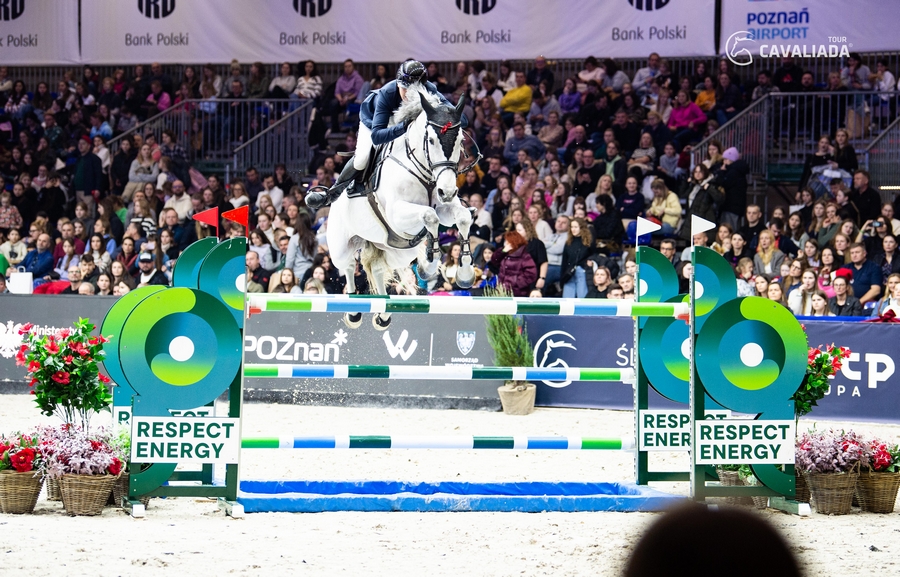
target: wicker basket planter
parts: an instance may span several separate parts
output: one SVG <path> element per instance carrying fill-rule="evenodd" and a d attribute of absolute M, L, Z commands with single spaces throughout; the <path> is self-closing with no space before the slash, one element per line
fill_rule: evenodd
<path fill-rule="evenodd" d="M 811 496 L 809 487 L 806 481 L 806 477 L 802 474 L 800 470 L 795 468 L 796 490 L 796 494 L 795 501 L 803 503 L 811 503 Z"/>
<path fill-rule="evenodd" d="M 838 473 L 818 473 L 804 472 L 817 513 L 836 515 L 850 514 L 851 505 L 859 473 L 857 471 Z"/>
<path fill-rule="evenodd" d="M 36 471 L 22 472 L 5 470 L 0 472 L 0 513 L 13 514 L 19 514 L 32 513 L 41 490 L 43 479 Z"/>
<path fill-rule="evenodd" d="M 861 509 L 868 512 L 885 514 L 893 512 L 900 485 L 900 472 L 893 473 L 868 471 L 860 473 L 856 486 L 856 496 Z"/>
<path fill-rule="evenodd" d="M 726 471 L 719 469 L 716 470 L 721 486 L 743 486 L 744 484 L 740 477 L 739 471 Z M 753 503 L 752 499 L 746 496 L 736 497 L 734 496 L 724 497 L 725 504 L 732 505 L 752 505 Z"/>
<path fill-rule="evenodd" d="M 50 501 L 62 502 L 62 498 L 58 479 L 50 477 L 48 477 L 46 482 L 47 492 L 47 499 Z"/>
<path fill-rule="evenodd" d="M 103 508 L 106 504 L 115 483 L 119 477 L 114 475 L 77 475 L 65 474 L 59 480 L 60 489 L 64 506 L 68 515 L 98 515 L 102 513 Z"/>
<path fill-rule="evenodd" d="M 123 472 L 113 486 L 111 498 L 113 502 L 112 504 L 117 507 L 122 507 L 123 499 L 127 498 L 129 485 L 129 475 Z M 149 497 L 140 497 L 139 499 L 146 509 L 151 498 Z"/>

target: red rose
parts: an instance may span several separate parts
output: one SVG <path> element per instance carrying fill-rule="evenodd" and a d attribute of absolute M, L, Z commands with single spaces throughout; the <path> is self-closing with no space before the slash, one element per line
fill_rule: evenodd
<path fill-rule="evenodd" d="M 14 469 L 19 472 L 25 472 L 33 470 L 33 463 L 35 456 L 35 451 L 31 448 L 24 448 L 10 456 L 11 463 Z"/>
<path fill-rule="evenodd" d="M 27 323 L 21 327 L 18 334 L 23 335 L 27 333 L 30 332 L 34 325 L 31 323 Z"/>
<path fill-rule="evenodd" d="M 52 337 L 44 347 L 51 355 L 58 354 L 60 350 L 58 345 Z"/>
<path fill-rule="evenodd" d="M 69 384 L 69 376 L 70 376 L 68 372 L 58 371 L 52 375 L 51 379 L 56 382 L 64 385 Z"/>
<path fill-rule="evenodd" d="M 109 474 L 114 475 L 119 475 L 122 469 L 122 462 L 118 458 L 114 458 L 113 462 L 107 469 Z"/>
<path fill-rule="evenodd" d="M 28 372 L 35 373 L 41 370 L 41 364 L 37 361 L 31 361 L 28 365 L 28 369 L 27 367 Z"/>
<path fill-rule="evenodd" d="M 102 374 L 98 374 L 98 377 L 101 382 L 105 384 L 109 384 L 112 380 L 110 378 Z"/>

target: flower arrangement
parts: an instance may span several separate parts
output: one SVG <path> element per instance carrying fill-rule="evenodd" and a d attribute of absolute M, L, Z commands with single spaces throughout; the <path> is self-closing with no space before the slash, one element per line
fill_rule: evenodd
<path fill-rule="evenodd" d="M 93 435 L 81 428 L 70 425 L 63 425 L 59 427 L 45 427 L 40 430 L 40 448 L 44 457 L 42 470 L 49 477 L 58 479 L 67 474 L 88 475 L 119 475 L 125 464 L 119 452 L 113 447 L 111 435 L 103 429 Z"/>
<path fill-rule="evenodd" d="M 74 329 L 63 329 L 52 335 L 37 335 L 31 323 L 24 325 L 19 331 L 23 338 L 23 342 L 16 356 L 18 366 L 25 366 L 31 378 L 30 385 L 37 405 L 46 416 L 58 415 L 66 424 L 75 424 L 77 418 L 82 429 L 89 429 L 90 414 L 109 409 L 112 397 L 108 388 L 109 378 L 99 373 L 98 361 L 103 357 L 103 344 L 109 340 L 102 336 L 91 336 L 94 326 L 86 319 L 79 319 L 74 325 Z"/>
<path fill-rule="evenodd" d="M 869 455 L 866 449 L 867 444 L 860 435 L 854 432 L 836 432 L 832 430 L 826 431 L 811 431 L 803 434 L 797 439 L 795 451 L 795 465 L 800 469 L 809 473 L 832 473 L 851 472 L 860 467 L 869 467 Z"/>
<path fill-rule="evenodd" d="M 38 471 L 42 468 L 43 458 L 38 437 L 34 435 L 28 435 L 17 433 L 8 438 L 0 437 L 0 471 L 7 470 L 13 470 L 20 473 Z"/>
<path fill-rule="evenodd" d="M 884 442 L 877 439 L 874 439 L 864 446 L 864 451 L 866 455 L 867 465 L 866 469 L 876 472 L 888 472 L 893 473 L 900 472 L 900 446 L 896 445 L 891 446 Z"/>
<path fill-rule="evenodd" d="M 817 406 L 817 401 L 823 399 L 829 388 L 829 378 L 837 373 L 841 368 L 843 359 L 848 358 L 851 353 L 850 349 L 845 347 L 838 347 L 833 344 L 823 349 L 824 345 L 814 348 L 810 347 L 808 351 L 808 365 L 806 377 L 791 399 L 795 404 L 795 415 L 797 420 L 812 411 L 812 407 Z"/>

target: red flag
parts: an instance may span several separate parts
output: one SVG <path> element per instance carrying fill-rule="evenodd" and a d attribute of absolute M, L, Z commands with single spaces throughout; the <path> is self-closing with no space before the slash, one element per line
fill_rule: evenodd
<path fill-rule="evenodd" d="M 194 214 L 192 218 L 195 220 L 206 224 L 215 227 L 218 234 L 219 216 L 218 207 L 215 207 L 199 213 Z"/>
<path fill-rule="evenodd" d="M 247 233 L 249 229 L 249 206 L 246 205 L 239 208 L 228 211 L 222 214 L 222 218 L 235 222 L 242 225 Z"/>

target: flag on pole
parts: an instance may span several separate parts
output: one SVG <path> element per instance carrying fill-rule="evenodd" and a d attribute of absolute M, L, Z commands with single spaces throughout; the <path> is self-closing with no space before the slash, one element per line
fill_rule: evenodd
<path fill-rule="evenodd" d="M 692 236 L 716 228 L 716 224 L 710 221 L 695 215 L 692 215 L 691 220 L 691 232 Z"/>
<path fill-rule="evenodd" d="M 239 208 L 228 211 L 222 214 L 222 218 L 241 224 L 245 230 L 245 235 L 248 231 L 249 227 L 249 206 L 246 205 Z"/>
<path fill-rule="evenodd" d="M 654 232 L 661 230 L 662 226 L 641 217 L 637 217 L 637 230 L 636 232 L 637 244 L 640 244 L 641 237 L 645 235 L 649 235 Z M 649 242 L 648 238 L 645 242 Z"/>
<path fill-rule="evenodd" d="M 194 214 L 192 218 L 197 221 L 201 222 L 216 228 L 216 236 L 218 236 L 219 216 L 219 210 L 217 206 L 199 213 Z"/>

